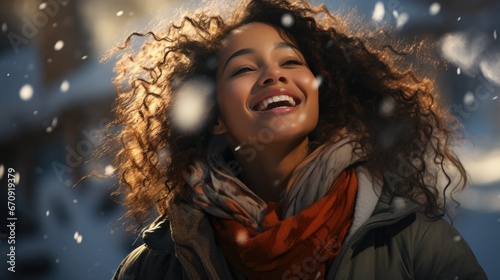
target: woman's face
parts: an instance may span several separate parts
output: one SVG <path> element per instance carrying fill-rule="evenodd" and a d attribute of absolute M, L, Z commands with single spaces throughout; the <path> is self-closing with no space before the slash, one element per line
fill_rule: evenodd
<path fill-rule="evenodd" d="M 236 29 L 224 40 L 221 48 L 218 53 L 217 83 L 216 87 L 219 110 L 218 122 L 213 129 L 213 134 L 226 134 L 233 148 L 240 145 L 255 142 L 262 144 L 273 142 L 296 141 L 306 136 L 316 127 L 318 119 L 318 85 L 303 56 L 291 40 L 282 37 L 274 27 L 261 23 L 250 23 Z"/>

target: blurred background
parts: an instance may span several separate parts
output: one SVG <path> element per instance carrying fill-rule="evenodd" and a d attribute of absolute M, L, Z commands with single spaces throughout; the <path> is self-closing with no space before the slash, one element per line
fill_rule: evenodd
<path fill-rule="evenodd" d="M 108 198 L 116 185 L 116 181 L 90 178 L 74 187 L 75 183 L 95 167 L 88 157 L 102 139 L 100 131 L 112 118 L 112 104 L 116 91 L 111 83 L 113 59 L 106 63 L 99 62 L 103 55 L 133 31 L 142 31 L 156 24 L 159 19 L 175 17 L 179 10 L 199 5 L 200 1 L 148 0 L 85 0 L 5 0 L 0 2 L 0 199 L 0 220 L 7 225 L 8 175 L 15 176 L 16 256 L 15 274 L 7 270 L 9 228 L 0 226 L 0 279 L 109 279 L 120 262 L 134 247 L 135 235 L 125 233 L 120 218 L 124 210 Z M 471 176 L 471 187 L 458 198 L 462 205 L 456 213 L 455 226 L 469 244 L 491 279 L 500 279 L 500 150 L 500 52 L 498 36 L 500 32 L 500 2 L 495 0 L 448 0 L 444 1 L 410 0 L 363 1 L 357 0 L 336 0 L 323 2 L 334 11 L 347 12 L 354 8 L 371 25 L 390 24 L 405 39 L 429 37 L 436 44 L 435 53 L 450 63 L 448 67 L 435 70 L 441 99 L 464 124 L 468 140 L 457 149 Z M 114 170 L 111 161 L 101 169 L 110 175 Z"/>

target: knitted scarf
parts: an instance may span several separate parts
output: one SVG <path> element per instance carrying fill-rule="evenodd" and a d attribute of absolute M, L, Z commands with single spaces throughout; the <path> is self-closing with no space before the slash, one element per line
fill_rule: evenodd
<path fill-rule="evenodd" d="M 357 181 L 356 172 L 352 165 L 360 161 L 360 156 L 354 151 L 358 145 L 349 136 L 336 142 L 322 145 L 305 158 L 295 169 L 279 203 L 266 203 L 256 195 L 236 177 L 221 158 L 214 154 L 209 154 L 208 163 L 196 162 L 183 175 L 185 180 L 192 190 L 193 202 L 209 214 L 219 243 L 222 247 L 230 264 L 239 272 L 251 279 L 280 279 L 284 277 L 298 277 L 302 279 L 317 279 L 324 278 L 327 266 L 340 251 L 340 245 L 347 234 L 352 221 L 357 189 Z"/>

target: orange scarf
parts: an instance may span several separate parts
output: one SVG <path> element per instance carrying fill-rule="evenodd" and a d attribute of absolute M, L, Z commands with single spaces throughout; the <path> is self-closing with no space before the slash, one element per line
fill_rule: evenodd
<path fill-rule="evenodd" d="M 305 208 L 299 213 L 284 220 L 280 220 L 282 209 L 281 205 L 269 202 L 266 213 L 261 221 L 262 231 L 258 232 L 253 228 L 243 225 L 235 219 L 228 219 L 211 216 L 211 221 L 219 243 L 224 251 L 227 259 L 231 265 L 249 279 L 324 279 L 326 275 L 328 266 L 340 252 L 340 247 L 348 232 L 352 222 L 357 191 L 357 180 L 355 168 L 348 168 L 339 175 L 326 195 L 317 201 Z"/>

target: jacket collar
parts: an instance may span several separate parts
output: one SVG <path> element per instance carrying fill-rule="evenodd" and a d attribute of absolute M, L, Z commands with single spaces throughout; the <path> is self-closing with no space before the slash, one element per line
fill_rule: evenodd
<path fill-rule="evenodd" d="M 383 183 L 379 180 L 374 179 L 364 168 L 359 168 L 357 171 L 358 183 L 358 190 L 354 214 L 353 222 L 345 241 L 350 239 L 358 229 L 360 229 L 364 224 L 397 219 L 401 216 L 407 213 L 416 211 L 419 205 L 405 198 L 395 196 L 391 197 L 382 194 Z"/>
<path fill-rule="evenodd" d="M 159 251 L 163 251 L 172 253 L 174 250 L 174 243 L 170 233 L 170 223 L 168 219 L 167 219 L 165 215 L 159 217 L 150 225 L 142 231 L 141 236 L 145 244 L 150 248 Z"/>
<path fill-rule="evenodd" d="M 191 279 L 200 279 L 206 277 L 210 279 L 231 279 L 230 271 L 224 255 L 221 249 L 217 244 L 215 240 L 215 235 L 208 217 L 203 211 L 181 201 L 179 196 L 168 203 L 167 210 L 167 217 L 170 222 L 170 234 L 173 244 L 175 255 L 182 265 L 184 270 Z"/>
<path fill-rule="evenodd" d="M 357 229 L 363 224 L 367 221 L 372 214 L 376 206 L 380 196 L 381 184 L 374 180 L 364 168 L 358 168 L 356 172 L 358 183 L 358 188 L 355 207 L 353 221 L 351 227 L 347 236 L 345 237 L 347 241 Z"/>

